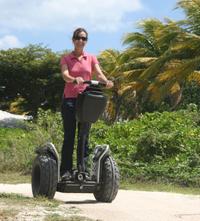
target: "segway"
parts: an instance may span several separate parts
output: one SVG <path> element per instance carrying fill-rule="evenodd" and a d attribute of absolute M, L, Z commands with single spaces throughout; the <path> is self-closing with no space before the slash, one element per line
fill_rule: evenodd
<path fill-rule="evenodd" d="M 32 169 L 32 191 L 34 198 L 41 195 L 50 199 L 54 197 L 56 191 L 67 193 L 93 193 L 96 200 L 100 202 L 112 202 L 115 198 L 117 194 L 119 186 L 119 171 L 115 161 L 111 155 L 110 150 L 108 145 L 97 145 L 94 150 L 91 173 L 88 180 L 88 174 L 85 170 L 84 157 L 84 142 L 86 138 L 82 132 L 85 130 L 87 124 L 96 122 L 106 107 L 107 99 L 101 88 L 106 85 L 96 81 L 84 81 L 88 86 L 84 92 L 78 95 L 76 106 L 76 116 L 79 123 L 80 121 L 80 133 L 77 150 L 77 169 L 73 173 L 73 179 L 65 181 L 62 180 L 60 174 L 60 164 L 59 155 L 55 147 L 52 143 L 48 143 L 36 149 L 36 153 L 37 155 L 34 161 Z"/>

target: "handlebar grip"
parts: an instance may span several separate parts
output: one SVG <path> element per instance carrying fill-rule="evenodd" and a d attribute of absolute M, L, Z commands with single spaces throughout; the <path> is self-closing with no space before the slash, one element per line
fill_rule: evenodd
<path fill-rule="evenodd" d="M 106 87 L 106 83 L 100 82 L 101 81 L 92 80 L 88 80 L 90 81 L 85 81 L 82 83 L 96 86 L 101 86 Z"/>

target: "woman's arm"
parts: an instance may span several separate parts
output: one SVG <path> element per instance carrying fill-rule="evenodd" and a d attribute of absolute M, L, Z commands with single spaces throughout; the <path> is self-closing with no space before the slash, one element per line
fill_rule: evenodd
<path fill-rule="evenodd" d="M 68 69 L 67 65 L 65 64 L 61 66 L 61 68 L 62 76 L 65 82 L 72 82 L 70 83 L 74 82 L 78 84 L 83 83 L 84 81 L 82 77 L 76 77 L 76 78 L 70 75 Z"/>
<path fill-rule="evenodd" d="M 113 82 L 107 79 L 105 75 L 103 73 L 99 65 L 100 64 L 95 64 L 94 69 L 97 79 L 98 80 L 104 83 L 106 83 L 106 87 L 108 88 L 112 88 L 113 86 Z"/>

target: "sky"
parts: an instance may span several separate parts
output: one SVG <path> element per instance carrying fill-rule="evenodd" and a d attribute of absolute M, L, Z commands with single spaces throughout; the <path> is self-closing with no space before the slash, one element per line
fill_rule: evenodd
<path fill-rule="evenodd" d="M 156 18 L 162 21 L 165 18 L 169 18 L 173 20 L 179 20 L 184 18 L 184 14 L 181 9 L 174 9 L 176 6 L 177 0 L 70 0 L 33 0 L 29 1 L 19 0 L 0 0 L 0 7 L 1 11 L 0 16 L 0 49 L 6 50 L 10 48 L 17 48 L 24 47 L 30 44 L 41 44 L 51 49 L 56 52 L 60 52 L 66 50 L 73 50 L 73 45 L 71 39 L 74 30 L 79 27 L 83 27 L 88 31 L 89 39 L 85 50 L 90 53 L 97 55 L 103 50 L 112 48 L 113 49 L 122 50 L 126 47 L 122 45 L 122 40 L 125 34 L 130 32 L 141 31 L 137 28 L 137 24 L 144 19 L 152 18 Z"/>

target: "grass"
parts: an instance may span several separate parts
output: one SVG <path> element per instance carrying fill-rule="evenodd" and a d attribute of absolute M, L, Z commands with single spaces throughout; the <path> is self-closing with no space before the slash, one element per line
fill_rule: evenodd
<path fill-rule="evenodd" d="M 5 173 L 0 173 L 0 183 L 12 184 L 25 183 L 30 183 L 31 181 L 31 176 L 29 175 L 24 175 L 20 173 L 14 172 L 9 172 L 9 171 Z"/>
<path fill-rule="evenodd" d="M 55 200 L 49 200 L 45 198 L 40 197 L 36 198 L 31 198 L 23 196 L 19 194 L 14 194 L 0 193 L 0 220 L 15 220 L 16 218 L 21 219 L 19 218 L 25 215 L 23 214 L 27 215 L 27 210 L 28 212 L 28 217 L 30 220 L 34 217 L 37 216 L 41 219 L 45 221 L 99 221 L 97 220 L 89 219 L 89 218 L 77 215 L 78 212 L 80 212 L 78 208 L 75 211 L 75 207 L 71 208 L 63 207 L 63 202 L 62 202 Z M 26 208 L 25 214 L 24 212 L 24 208 Z M 43 213 L 40 212 L 43 211 Z"/>
<path fill-rule="evenodd" d="M 144 191 L 151 191 L 166 192 L 170 192 L 183 194 L 200 195 L 200 190 L 199 188 L 191 187 L 183 187 L 176 185 L 172 184 L 154 183 L 150 182 L 146 183 L 139 182 L 135 182 L 129 181 L 131 182 L 126 181 L 122 181 L 119 188 L 127 190 Z"/>
<path fill-rule="evenodd" d="M 51 211 L 57 208 L 60 204 L 60 202 L 55 200 L 50 201 L 45 198 L 33 198 L 25 197 L 19 194 L 15 194 L 11 193 L 11 194 L 4 193 L 0 193 L 0 220 L 16 220 L 21 219 L 20 217 L 25 215 L 25 216 L 29 215 L 30 221 L 34 215 L 35 217 L 34 213 L 37 214 L 37 210 L 36 212 L 34 212 L 39 205 L 41 210 L 42 209 L 46 210 L 51 207 Z M 24 210 L 28 211 L 28 213 L 26 211 L 24 214 Z M 39 213 L 38 216 L 39 218 Z"/>
<path fill-rule="evenodd" d="M 61 203 L 60 201 L 56 200 L 48 200 L 48 199 L 44 197 L 40 197 L 34 198 L 22 196 L 21 194 L 17 194 L 11 193 L 10 194 L 6 193 L 0 193 L 0 203 L 3 203 L 7 205 L 18 205 L 19 207 L 20 203 L 22 205 L 37 206 L 39 203 L 42 206 L 47 207 L 54 208 L 58 207 Z"/>
<path fill-rule="evenodd" d="M 61 216 L 58 214 L 52 214 L 54 215 L 49 215 L 43 220 L 46 221 L 99 221 L 97 220 L 89 219 L 89 218 L 81 216 L 71 216 L 67 217 Z"/>

